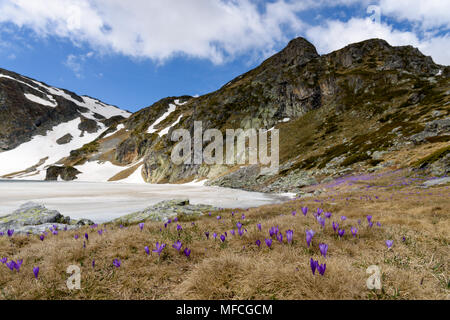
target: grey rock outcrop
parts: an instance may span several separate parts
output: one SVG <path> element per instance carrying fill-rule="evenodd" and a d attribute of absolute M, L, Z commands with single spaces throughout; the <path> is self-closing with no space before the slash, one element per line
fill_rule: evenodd
<path fill-rule="evenodd" d="M 135 223 L 147 220 L 167 222 L 170 219 L 181 215 L 192 216 L 202 216 L 205 212 L 217 210 L 215 207 L 208 205 L 204 205 L 200 204 L 196 205 L 190 204 L 188 199 L 176 199 L 172 200 L 162 201 L 143 210 L 123 216 L 113 220 L 113 222 L 120 223 Z"/>
<path fill-rule="evenodd" d="M 32 202 L 29 202 L 24 204 L 12 213 L 6 216 L 0 217 L 0 231 L 5 232 L 9 229 L 14 230 L 14 233 L 21 234 L 29 234 L 27 233 L 39 234 L 49 229 L 50 227 L 57 226 L 58 230 L 73 230 L 81 227 L 77 223 L 77 221 L 64 216 L 59 212 L 55 210 L 51 210 L 40 204 Z M 91 220 L 88 224 L 94 224 Z"/>

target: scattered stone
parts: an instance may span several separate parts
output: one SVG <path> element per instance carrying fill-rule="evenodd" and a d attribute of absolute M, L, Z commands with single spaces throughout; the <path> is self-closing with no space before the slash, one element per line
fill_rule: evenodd
<path fill-rule="evenodd" d="M 70 142 L 71 140 L 72 142 L 73 136 L 69 133 L 56 140 L 56 143 L 60 145 L 66 144 Z"/>

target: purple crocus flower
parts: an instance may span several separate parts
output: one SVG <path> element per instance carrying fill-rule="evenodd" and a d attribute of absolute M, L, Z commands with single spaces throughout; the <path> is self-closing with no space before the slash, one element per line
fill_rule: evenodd
<path fill-rule="evenodd" d="M 345 233 L 345 229 L 339 229 L 338 233 L 339 237 L 341 237 L 342 239 L 342 237 Z"/>
<path fill-rule="evenodd" d="M 45 237 L 42 233 L 39 237 L 40 240 L 43 241 Z"/>
<path fill-rule="evenodd" d="M 326 218 L 330 219 L 332 215 L 332 213 L 330 212 L 325 212 L 324 214 L 325 218 Z"/>
<path fill-rule="evenodd" d="M 361 221 L 362 220 L 358 219 L 358 225 L 361 225 Z"/>
<path fill-rule="evenodd" d="M 318 208 L 317 211 L 317 216 L 320 216 L 323 212 L 324 210 L 320 208 Z"/>
<path fill-rule="evenodd" d="M 245 214 L 242 214 L 241 218 L 243 221 L 246 217 Z"/>
<path fill-rule="evenodd" d="M 83 241 L 83 248 L 86 248 L 86 243 L 87 242 Z"/>
<path fill-rule="evenodd" d="M 165 223 L 164 226 L 166 229 L 168 224 L 166 223 Z"/>
<path fill-rule="evenodd" d="M 286 238 L 288 243 L 292 243 L 293 237 L 293 230 L 287 230 L 286 233 Z"/>
<path fill-rule="evenodd" d="M 260 222 L 259 224 L 258 222 L 257 227 L 259 230 L 260 231 L 261 231 L 261 227 L 262 229 Z"/>
<path fill-rule="evenodd" d="M 235 230 L 233 229 L 229 231 L 231 232 L 230 233 L 234 236 L 235 234 Z"/>
<path fill-rule="evenodd" d="M 172 247 L 176 249 L 178 251 L 181 249 L 182 245 L 181 241 L 178 240 L 177 242 L 172 245 Z"/>
<path fill-rule="evenodd" d="M 55 230 L 51 233 L 54 235 L 58 235 L 58 231 L 56 230 Z"/>
<path fill-rule="evenodd" d="M 163 244 L 160 245 L 158 241 L 156 244 L 156 249 L 155 249 L 152 251 L 158 253 L 159 256 L 164 248 L 165 248 L 166 244 L 161 243 Z"/>
<path fill-rule="evenodd" d="M 139 227 L 142 232 L 144 225 L 144 223 L 139 223 Z"/>
<path fill-rule="evenodd" d="M 319 243 L 319 248 L 322 255 L 326 258 L 327 251 L 328 249 L 328 245 L 323 243 L 321 243 L 320 245 Z"/>
<path fill-rule="evenodd" d="M 11 262 L 7 262 L 6 265 L 11 271 L 13 271 L 15 267 L 16 263 L 13 261 L 9 261 Z"/>
<path fill-rule="evenodd" d="M 367 220 L 370 224 L 372 217 L 372 215 L 367 215 Z"/>
<path fill-rule="evenodd" d="M 320 266 L 317 262 L 317 269 L 319 273 L 319 274 L 323 276 L 325 272 L 326 268 L 326 264 L 322 264 L 324 265 L 320 264 Z"/>
<path fill-rule="evenodd" d="M 310 244 L 315 233 L 313 230 L 307 230 L 306 233 L 306 241 L 309 249 L 310 245 Z"/>
<path fill-rule="evenodd" d="M 255 240 L 257 241 L 255 242 L 258 247 L 260 247 L 261 243 L 262 242 L 258 239 L 259 240 Z"/>
<path fill-rule="evenodd" d="M 93 259 L 92 262 L 92 268 L 95 268 L 95 259 Z"/>
<path fill-rule="evenodd" d="M 346 216 L 341 216 L 341 220 L 344 221 L 347 219 Z"/>
<path fill-rule="evenodd" d="M 385 242 L 387 247 L 389 248 L 387 249 L 391 249 L 391 248 L 393 244 L 393 240 L 386 240 Z"/>
<path fill-rule="evenodd" d="M 118 268 L 121 266 L 121 261 L 117 259 L 114 259 L 113 261 L 113 265 Z"/>
<path fill-rule="evenodd" d="M 310 261 L 310 265 L 313 275 L 315 275 L 316 268 L 318 267 L 318 261 L 316 261 L 311 258 Z"/>
<path fill-rule="evenodd" d="M 79 235 L 77 234 L 76 235 L 75 233 L 74 238 L 76 241 L 79 237 Z"/>
<path fill-rule="evenodd" d="M 68 229 L 68 227 L 66 225 L 64 228 L 64 231 L 67 231 Z"/>
<path fill-rule="evenodd" d="M 98 229 L 98 234 L 101 235 L 103 234 L 103 230 L 101 228 L 99 231 Z"/>
<path fill-rule="evenodd" d="M 403 236 L 402 239 L 403 242 L 407 241 L 406 240 L 405 236 Z"/>
<path fill-rule="evenodd" d="M 209 238 L 209 232 L 205 232 L 205 235 L 208 240 Z"/>
<path fill-rule="evenodd" d="M 119 228 L 123 229 L 121 228 L 125 227 L 121 224 L 120 223 Z"/>
<path fill-rule="evenodd" d="M 295 216 L 296 216 L 297 211 L 296 213 L 295 209 L 293 212 L 292 210 L 292 215 Z"/>
<path fill-rule="evenodd" d="M 322 227 L 323 229 L 325 226 L 325 222 L 326 222 L 325 218 L 323 218 L 319 216 L 318 215 L 317 220 Z"/>
<path fill-rule="evenodd" d="M 7 258 L 5 257 L 0 260 L 4 265 L 7 261 Z"/>
<path fill-rule="evenodd" d="M 88 237 L 88 233 L 85 233 L 85 239 L 88 240 L 89 236 Z"/>
<path fill-rule="evenodd" d="M 339 224 L 338 224 L 334 222 L 332 223 L 332 227 L 334 231 L 335 233 L 339 227 Z"/>
<path fill-rule="evenodd" d="M 241 229 L 242 227 L 242 223 L 241 222 L 237 222 L 236 225 L 238 229 Z"/>
<path fill-rule="evenodd" d="M 221 218 L 221 216 L 217 216 L 217 220 L 220 220 Z"/>
<path fill-rule="evenodd" d="M 184 253 L 186 256 L 187 257 L 189 257 L 191 253 L 191 250 L 187 248 L 185 248 Z"/>
<path fill-rule="evenodd" d="M 172 220 L 175 222 L 179 221 L 178 220 L 178 218 L 176 217 Z"/>
<path fill-rule="evenodd" d="M 221 234 L 220 239 L 223 243 L 225 241 L 225 237 L 226 236 L 222 235 Z"/>
<path fill-rule="evenodd" d="M 150 251 L 148 246 L 145 246 L 144 249 L 148 256 L 150 253 Z"/>
<path fill-rule="evenodd" d="M 373 223 L 371 220 L 368 225 L 370 229 L 371 228 L 373 227 Z"/>
<path fill-rule="evenodd" d="M 243 237 L 242 236 L 244 232 L 244 229 L 239 229 L 238 232 L 239 236 Z"/>
<path fill-rule="evenodd" d="M 302 212 L 304 216 L 306 216 L 308 211 L 308 207 L 301 207 Z"/>
<path fill-rule="evenodd" d="M 40 268 L 38 267 L 34 267 L 33 270 L 34 275 L 35 279 L 38 279 L 38 276 Z"/>
<path fill-rule="evenodd" d="M 379 227 L 381 227 L 381 223 L 379 222 L 378 222 L 375 224 Z"/>
<path fill-rule="evenodd" d="M 357 228 L 353 227 L 351 227 L 350 230 L 353 236 L 356 237 L 358 230 Z"/>
<path fill-rule="evenodd" d="M 14 267 L 17 271 L 18 273 L 23 262 L 23 259 L 19 259 L 21 260 L 16 260 L 18 261 L 14 263 Z"/>
<path fill-rule="evenodd" d="M 7 232 L 8 237 L 12 237 L 14 233 L 14 229 L 8 229 Z"/>
<path fill-rule="evenodd" d="M 173 221 L 171 219 L 168 219 L 167 223 L 169 224 Z"/>
<path fill-rule="evenodd" d="M 216 239 L 217 238 L 217 234 L 215 231 L 213 234 L 213 238 Z"/>
<path fill-rule="evenodd" d="M 283 237 L 281 233 L 278 233 L 277 235 L 277 239 L 281 244 L 283 241 Z"/>
<path fill-rule="evenodd" d="M 178 224 L 177 225 L 177 231 L 181 231 L 182 230 L 182 226 Z"/>
<path fill-rule="evenodd" d="M 266 237 L 265 241 L 266 245 L 270 248 L 272 244 L 272 239 L 271 238 L 267 239 Z"/>

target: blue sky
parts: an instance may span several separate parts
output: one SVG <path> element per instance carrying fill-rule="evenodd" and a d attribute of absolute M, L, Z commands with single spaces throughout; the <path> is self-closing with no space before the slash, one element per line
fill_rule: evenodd
<path fill-rule="evenodd" d="M 413 45 L 439 63 L 450 65 L 450 1 L 444 0 L 421 1 L 417 0 L 376 1 L 356 0 L 313 1 L 273 0 L 137 0 L 131 1 L 107 0 L 0 0 L 0 67 L 31 77 L 57 87 L 92 96 L 131 111 L 135 111 L 167 96 L 204 94 L 216 90 L 235 77 L 258 65 L 266 58 L 283 48 L 289 40 L 297 36 L 303 36 L 313 43 L 321 54 L 333 51 L 350 43 L 376 37 L 385 39 L 393 45 Z"/>

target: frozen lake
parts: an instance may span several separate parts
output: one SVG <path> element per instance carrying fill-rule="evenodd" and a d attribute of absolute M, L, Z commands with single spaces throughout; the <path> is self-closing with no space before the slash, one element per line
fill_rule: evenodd
<path fill-rule="evenodd" d="M 207 204 L 224 208 L 247 208 L 290 200 L 289 196 L 251 192 L 234 189 L 185 184 L 181 185 L 165 185 L 87 182 L 55 182 L 33 181 L 0 180 L 0 216 L 9 214 L 25 202 L 32 201 L 44 204 L 47 208 L 57 210 L 64 215 L 75 219 L 87 218 L 99 223 L 108 221 L 126 214 L 140 210 L 158 202 L 165 200 L 183 198 L 189 198 L 192 204 Z"/>

